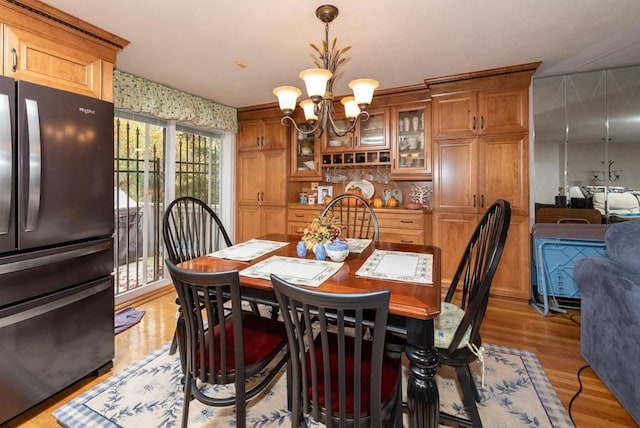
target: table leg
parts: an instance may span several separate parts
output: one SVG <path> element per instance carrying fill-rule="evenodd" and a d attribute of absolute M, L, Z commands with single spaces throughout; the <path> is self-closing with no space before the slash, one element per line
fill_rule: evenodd
<path fill-rule="evenodd" d="M 433 320 L 427 320 L 407 319 L 407 342 L 405 351 L 410 363 L 410 375 L 407 387 L 407 398 L 410 415 L 410 424 L 411 428 L 438 427 L 439 421 L 439 395 L 437 385 L 434 378 L 439 360 L 438 351 L 434 348 L 433 325 Z"/>

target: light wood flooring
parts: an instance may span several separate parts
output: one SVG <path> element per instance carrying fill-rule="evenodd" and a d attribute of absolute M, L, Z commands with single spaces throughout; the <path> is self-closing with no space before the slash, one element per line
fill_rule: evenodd
<path fill-rule="evenodd" d="M 580 354 L 579 311 L 572 311 L 568 314 L 557 314 L 543 317 L 526 302 L 497 298 L 492 298 L 483 327 L 483 340 L 488 343 L 528 349 L 536 354 L 565 408 L 568 409 L 570 400 L 579 388 L 577 372 L 585 363 Z M 7 427 L 24 427 L 35 428 L 54 427 L 58 424 L 51 414 L 54 409 L 76 397 L 170 340 L 175 326 L 175 294 L 170 286 L 152 297 L 135 303 L 135 308 L 147 311 L 139 324 L 116 336 L 114 367 L 112 371 L 100 377 L 83 380 L 65 390 L 8 423 Z M 637 427 L 633 420 L 591 370 L 586 368 L 581 374 L 583 389 L 571 408 L 577 428 L 604 428 Z"/>

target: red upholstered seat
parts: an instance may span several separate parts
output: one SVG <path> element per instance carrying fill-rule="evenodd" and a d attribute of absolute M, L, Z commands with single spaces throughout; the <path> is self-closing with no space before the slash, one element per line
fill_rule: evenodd
<path fill-rule="evenodd" d="M 338 370 L 340 363 L 346 367 L 346 377 L 349 381 L 354 378 L 354 353 L 348 351 L 354 347 L 354 339 L 350 336 L 345 337 L 346 357 L 344 362 L 339 362 L 338 351 L 338 336 L 329 333 L 328 338 L 330 351 L 331 379 L 336 380 L 339 375 Z M 383 404 L 394 398 L 395 390 L 400 368 L 400 354 L 385 355 L 382 369 L 381 396 Z M 371 342 L 363 341 L 361 364 L 361 395 L 363 399 L 361 412 L 362 416 L 368 415 L 370 411 L 369 393 L 364 393 L 370 389 L 371 352 L 372 354 Z M 323 381 L 324 371 L 321 364 L 318 368 L 318 378 L 320 383 L 318 388 L 319 396 L 319 404 L 321 408 L 325 409 L 325 386 Z M 331 400 L 333 413 L 339 413 L 339 384 L 335 380 L 331 385 Z M 354 409 L 354 382 L 347 381 L 346 388 L 347 409 Z M 319 335 L 315 340 L 315 350 L 317 361 L 322 361 L 323 354 Z M 311 374 L 310 357 L 307 350 L 307 375 L 310 380 Z M 308 394 L 312 396 L 312 389 L 310 385 Z M 346 413 L 348 417 L 353 418 L 353 414 Z"/>
<path fill-rule="evenodd" d="M 286 341 L 286 331 L 283 323 L 267 318 L 261 317 L 249 312 L 244 312 L 242 317 L 244 340 L 244 360 L 246 369 L 256 364 L 260 364 L 266 360 L 274 353 L 282 349 Z M 231 374 L 235 369 L 234 334 L 232 319 L 226 319 L 225 326 L 227 334 L 226 340 L 227 342 L 226 362 L 227 372 Z M 218 348 L 220 345 L 220 324 L 214 328 L 214 335 Z M 214 352 L 214 363 L 217 370 L 220 370 L 220 352 Z M 210 369 L 209 360 L 205 358 L 205 368 Z M 205 355 L 209 355 L 209 345 L 207 343 Z M 200 360 L 200 352 L 197 352 L 198 360 Z"/>

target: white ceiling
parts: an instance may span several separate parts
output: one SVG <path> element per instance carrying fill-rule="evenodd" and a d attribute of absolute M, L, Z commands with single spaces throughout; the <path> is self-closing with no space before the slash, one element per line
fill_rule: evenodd
<path fill-rule="evenodd" d="M 381 81 L 380 89 L 420 84 L 423 79 L 543 60 L 536 76 L 640 64 L 640 0 L 395 0 L 332 0 L 340 10 L 338 18 L 330 25 L 330 38 L 338 37 L 338 48 L 351 44 L 350 58 L 334 88 L 336 94 L 348 94 L 346 83 L 355 78 L 370 77 Z M 315 16 L 315 9 L 324 1 L 292 0 L 44 0 L 49 4 L 128 40 L 132 43 L 118 54 L 117 68 L 148 79 L 234 107 L 274 102 L 273 87 L 290 84 L 303 88 L 298 72 L 313 65 L 309 43 L 320 44 L 324 38 L 324 25 Z M 237 62 L 246 63 L 246 68 L 238 67 Z"/>

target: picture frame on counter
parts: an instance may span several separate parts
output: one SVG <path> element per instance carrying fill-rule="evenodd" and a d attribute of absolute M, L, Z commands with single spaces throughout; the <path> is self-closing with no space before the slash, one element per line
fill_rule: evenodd
<path fill-rule="evenodd" d="M 324 199 L 326 196 L 333 197 L 333 186 L 329 185 L 330 186 L 318 186 L 317 191 L 318 198 L 317 199 L 317 203 L 323 205 L 324 205 Z"/>

